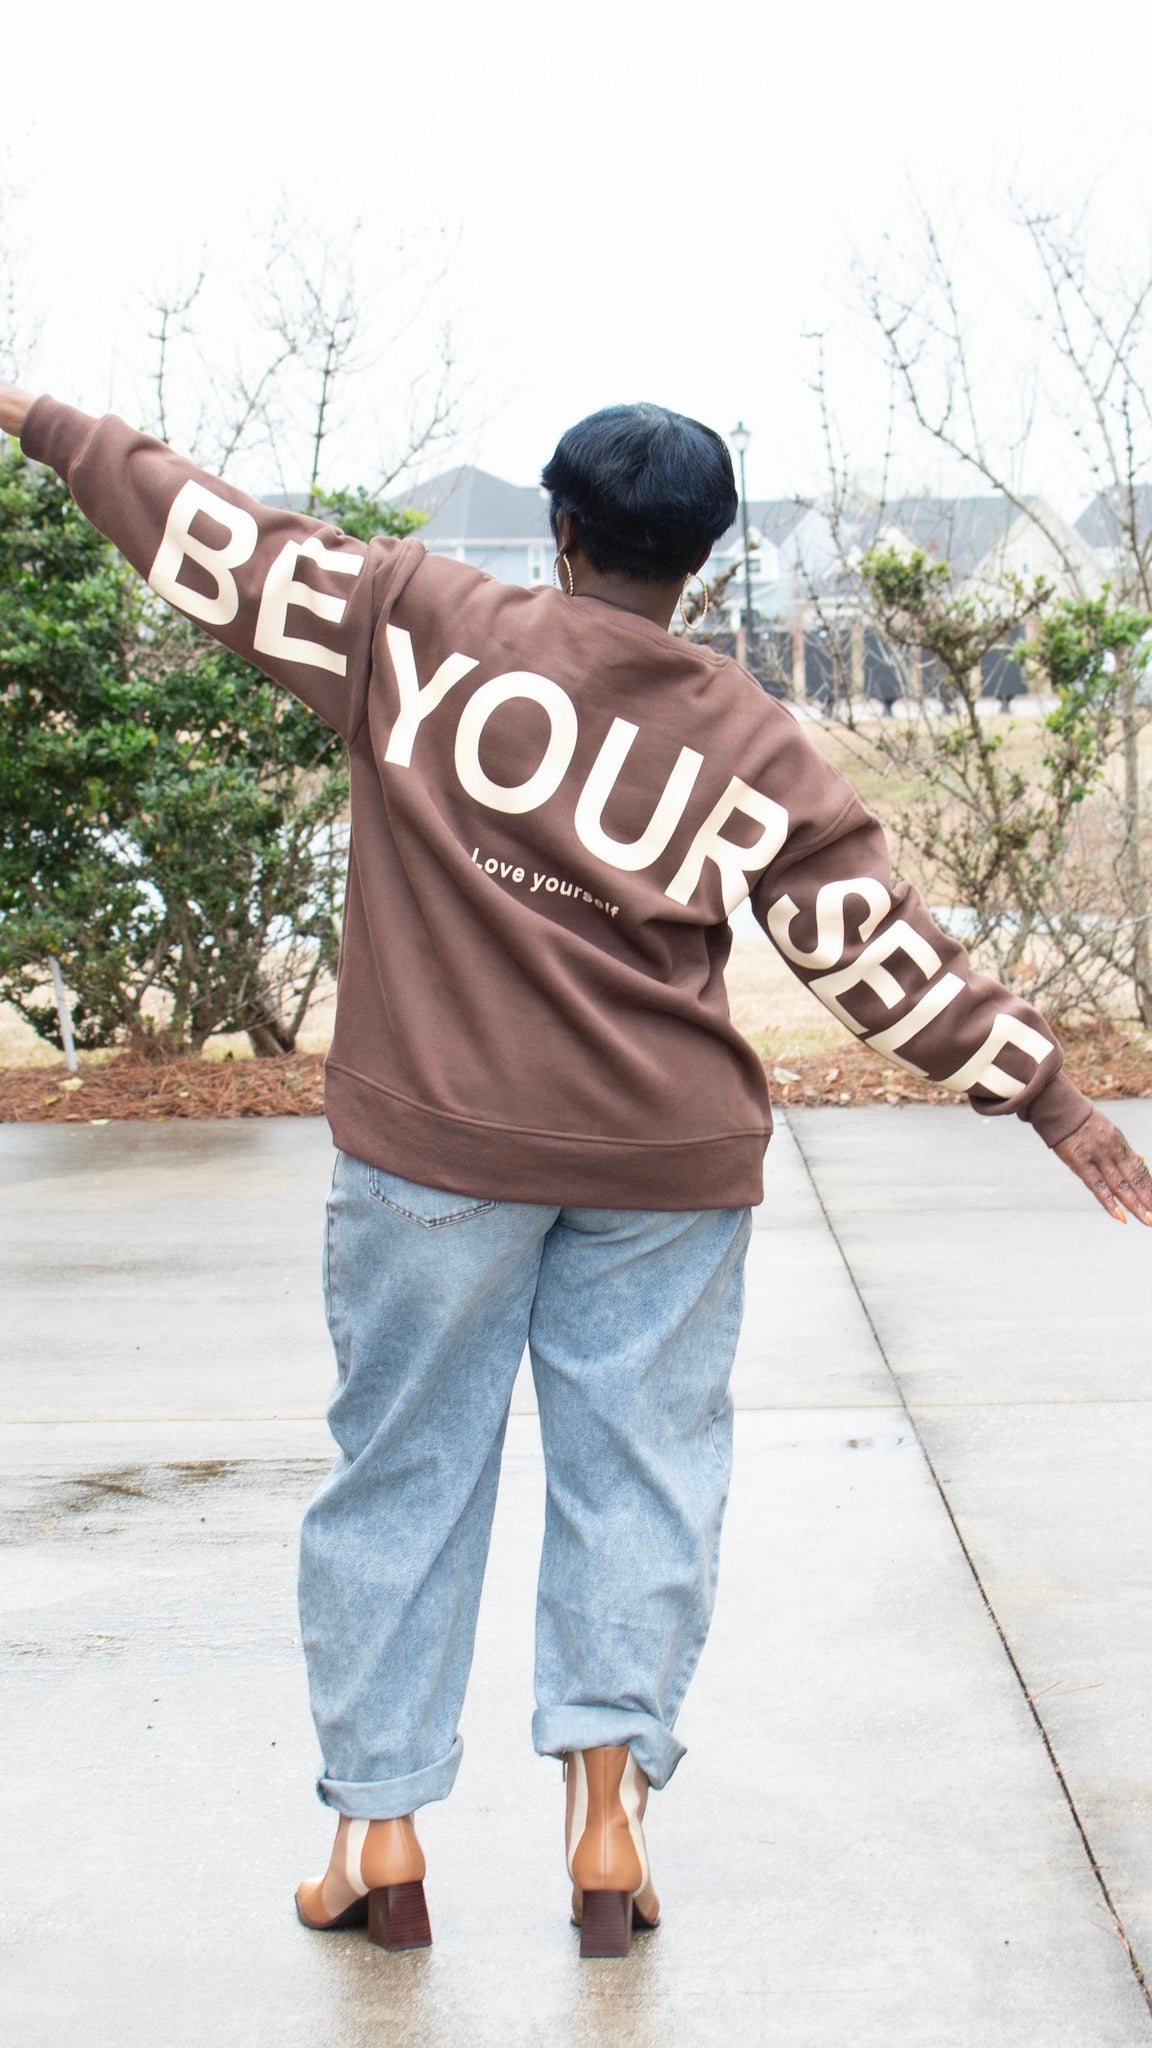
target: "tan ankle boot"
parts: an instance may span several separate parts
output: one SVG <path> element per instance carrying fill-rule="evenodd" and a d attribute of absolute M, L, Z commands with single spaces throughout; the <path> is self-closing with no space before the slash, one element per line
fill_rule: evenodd
<path fill-rule="evenodd" d="M 410 1815 L 401 1818 L 365 1820 L 340 1816 L 329 1868 L 321 1879 L 303 1883 L 296 1893 L 296 1913 L 305 1926 L 318 1931 L 334 1931 L 367 1924 L 369 1940 L 388 1950 L 430 1945 L 431 1937 L 423 1886 L 426 1863 Z"/>
<path fill-rule="evenodd" d="M 586 1957 L 626 1956 L 633 1927 L 655 1927 L 659 1918 L 659 1902 L 652 1885 L 642 1824 L 650 1785 L 625 1745 L 569 1753 L 564 1760 L 567 1791 L 566 1835 L 569 1873 L 573 1881 L 572 1921 L 581 1927 L 581 1956 Z"/>

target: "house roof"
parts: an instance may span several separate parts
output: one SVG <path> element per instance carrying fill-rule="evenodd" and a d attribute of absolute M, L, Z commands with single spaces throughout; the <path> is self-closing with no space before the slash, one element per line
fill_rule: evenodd
<path fill-rule="evenodd" d="M 1112 494 L 1100 493 L 1090 503 L 1075 522 L 1076 530 L 1094 548 L 1113 548 L 1122 540 L 1121 515 Z M 1152 485 L 1137 486 L 1133 492 L 1134 509 L 1139 539 L 1144 540 L 1152 529 Z"/>
<path fill-rule="evenodd" d="M 398 509 L 411 507 L 429 515 L 419 535 L 426 544 L 476 544 L 506 541 L 552 542 L 548 495 L 538 486 L 518 486 L 473 465 L 461 465 L 416 486 L 407 495 L 394 501 Z M 778 545 L 794 531 L 810 508 L 794 499 L 748 501 L 749 523 L 765 541 Z M 742 524 L 739 518 L 715 544 L 715 552 L 737 552 L 742 546 Z M 302 509 L 308 500 L 303 492 L 268 496 L 266 504 Z"/>
<path fill-rule="evenodd" d="M 404 503 L 428 514 L 428 521 L 419 531 L 424 543 L 462 543 L 516 540 L 551 541 L 547 498 L 538 486 L 517 486 L 471 465 L 454 468 L 414 488 Z"/>
<path fill-rule="evenodd" d="M 551 540 L 548 497 L 538 486 L 517 486 L 474 466 L 460 466 L 416 487 L 405 502 L 429 514 L 428 522 L 421 530 L 421 539 L 431 543 L 509 540 Z M 807 506 L 793 499 L 749 501 L 749 522 L 765 540 L 777 545 L 793 531 L 806 514 Z M 716 544 L 716 551 L 723 552 L 742 547 L 742 526 L 739 518 Z"/>
<path fill-rule="evenodd" d="M 967 498 L 909 498 L 892 501 L 865 521 L 860 540 L 871 547 L 885 530 L 895 528 L 924 553 L 947 561 L 959 576 L 971 575 L 1005 539 L 1021 516 L 1018 506 L 1003 496 L 993 495 Z"/>
<path fill-rule="evenodd" d="M 776 500 L 748 500 L 749 525 L 758 532 L 762 539 L 777 546 L 789 536 L 801 522 L 810 508 L 802 502 L 792 499 Z M 727 553 L 743 548 L 743 521 L 738 514 L 737 520 L 714 545 L 715 553 Z"/>

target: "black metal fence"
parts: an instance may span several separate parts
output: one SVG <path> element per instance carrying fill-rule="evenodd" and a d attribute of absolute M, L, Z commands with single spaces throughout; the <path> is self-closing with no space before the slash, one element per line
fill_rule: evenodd
<path fill-rule="evenodd" d="M 902 698 L 923 696 L 948 702 L 953 690 L 935 658 L 894 650 L 878 633 L 866 631 L 855 640 L 850 629 L 836 636 L 823 629 L 797 635 L 791 627 L 758 626 L 746 648 L 745 663 L 767 692 L 779 698 L 795 696 L 794 679 L 802 655 L 804 697 L 828 709 L 861 695 L 879 702 L 887 713 Z M 1021 637 L 1017 634 L 1011 642 L 990 651 L 981 661 L 982 696 L 1006 704 L 1027 692 L 1027 683 L 1015 651 Z M 736 657 L 737 634 L 719 630 L 703 637 L 718 651 Z"/>

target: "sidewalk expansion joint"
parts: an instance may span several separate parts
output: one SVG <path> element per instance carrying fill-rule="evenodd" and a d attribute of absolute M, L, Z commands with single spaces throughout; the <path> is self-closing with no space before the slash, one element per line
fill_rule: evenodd
<path fill-rule="evenodd" d="M 1111 1930 L 1123 1950 L 1146 2007 L 1152 2018 L 1152 1986 L 1139 1959 L 1135 1954 L 1041 1714 L 980 1575 L 979 1568 L 959 1526 L 948 1495 L 907 1400 L 900 1377 L 892 1363 L 827 1206 L 798 1131 L 789 1125 L 815 1198 L 855 1294 L 877 1350 L 895 1390 L 985 1610 L 997 1634 L 1068 1809 L 1109 1919 Z"/>

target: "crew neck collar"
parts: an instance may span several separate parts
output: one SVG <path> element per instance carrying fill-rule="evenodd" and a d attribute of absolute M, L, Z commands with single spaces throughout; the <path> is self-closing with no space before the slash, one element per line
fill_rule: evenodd
<path fill-rule="evenodd" d="M 668 629 L 639 613 L 624 607 L 613 605 L 588 593 L 573 593 L 564 597 L 567 603 L 596 608 L 598 614 L 607 616 L 649 636 L 653 636 L 666 642 L 675 638 Z"/>

